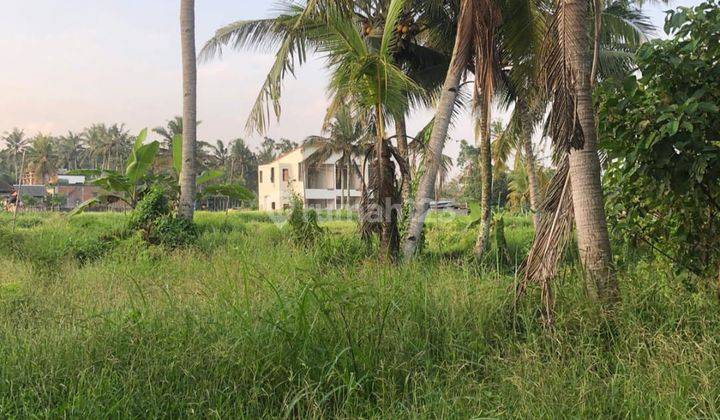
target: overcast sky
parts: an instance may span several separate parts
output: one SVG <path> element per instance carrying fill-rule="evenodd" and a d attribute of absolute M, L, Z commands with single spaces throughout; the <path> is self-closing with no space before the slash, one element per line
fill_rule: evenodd
<path fill-rule="evenodd" d="M 132 132 L 160 125 L 173 116 L 181 114 L 181 76 L 179 30 L 179 0 L 2 0 L 3 5 L 0 17 L 0 53 L 3 58 L 0 68 L 0 134 L 17 126 L 30 135 L 40 132 L 61 135 L 69 130 L 78 131 L 95 122 L 125 123 Z M 273 58 L 271 54 L 230 51 L 220 60 L 199 66 L 198 89 L 199 138 L 208 141 L 243 137 L 253 146 L 261 140 L 244 132 L 245 120 Z M 313 60 L 297 72 L 297 80 L 290 80 L 285 84 L 282 119 L 273 125 L 268 135 L 300 141 L 309 135 L 318 133 L 327 103 L 325 92 L 326 73 L 320 60 Z M 272 16 L 274 0 L 196 0 L 196 10 L 198 50 L 218 27 L 236 20 Z M 456 155 L 459 138 L 473 139 L 470 118 L 464 118 L 451 134 L 454 140 L 449 145 L 449 154 Z M 431 111 L 418 111 L 410 118 L 409 131 L 414 134 L 429 120 Z M 649 12 L 657 27 L 662 28 L 664 6 L 649 6 Z M 700 0 L 680 0 L 671 5 L 697 4 Z"/>

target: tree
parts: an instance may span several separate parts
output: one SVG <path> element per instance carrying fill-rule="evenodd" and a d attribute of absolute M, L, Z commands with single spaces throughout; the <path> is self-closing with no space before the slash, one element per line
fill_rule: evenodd
<path fill-rule="evenodd" d="M 20 159 L 23 153 L 28 146 L 28 140 L 25 138 L 24 131 L 17 128 L 14 128 L 13 130 L 5 135 L 3 140 L 5 141 L 7 149 L 11 158 L 14 175 L 14 182 L 19 182 L 21 174 L 20 173 Z"/>
<path fill-rule="evenodd" d="M 682 8 L 667 13 L 665 30 L 670 39 L 652 41 L 642 46 L 637 55 L 638 76 L 632 75 L 621 81 L 607 81 L 600 89 L 600 128 L 601 143 L 608 156 L 605 176 L 611 225 L 621 238 L 627 238 L 636 247 L 644 245 L 670 258 L 678 269 L 686 269 L 706 279 L 717 276 L 720 268 L 720 224 L 717 219 L 720 209 L 720 121 L 717 117 L 720 105 L 720 69 L 717 64 L 720 59 L 720 13 L 717 0 L 711 0 L 692 8 Z"/>
<path fill-rule="evenodd" d="M 473 10 L 470 0 L 462 0 L 455 42 L 448 72 L 439 99 L 428 146 L 430 157 L 429 162 L 426 162 L 426 169 L 421 176 L 403 245 L 403 252 L 406 259 L 413 258 L 422 232 L 425 217 L 429 208 L 428 198 L 434 185 L 440 165 L 439 157 L 442 153 L 455 104 L 458 94 L 460 80 L 470 57 L 471 51 L 470 28 L 472 24 Z"/>
<path fill-rule="evenodd" d="M 500 69 L 507 65 L 519 63 L 527 57 L 529 48 L 534 44 L 532 37 L 535 25 L 532 11 L 535 6 L 525 2 L 507 2 L 462 0 L 461 2 L 451 63 L 439 99 L 429 146 L 432 157 L 421 177 L 403 247 L 405 258 L 413 258 L 422 232 L 430 195 L 440 166 L 439 161 L 445 142 L 463 74 L 470 70 L 474 73 L 474 100 L 478 124 L 478 132 L 482 149 L 487 150 L 490 136 L 489 129 L 491 100 L 499 87 L 497 82 L 503 79 Z M 491 171 L 485 171 L 484 183 L 487 198 L 491 187 Z M 490 168 L 489 153 L 480 153 L 481 167 Z M 485 225 L 490 223 L 489 207 L 483 211 Z M 502 26 L 502 22 L 512 22 L 511 25 Z"/>
<path fill-rule="evenodd" d="M 28 166 L 35 176 L 43 184 L 48 183 L 52 177 L 57 173 L 57 168 L 58 161 L 55 143 L 53 138 L 47 135 L 39 134 L 32 139 L 30 147 L 28 151 L 29 162 Z"/>
<path fill-rule="evenodd" d="M 152 129 L 152 131 L 162 137 L 161 147 L 166 150 L 170 150 L 172 146 L 173 138 L 177 135 L 183 135 L 183 118 L 180 116 L 175 116 L 175 117 L 167 121 L 165 127 L 159 126 Z"/>
<path fill-rule="evenodd" d="M 195 175 L 197 104 L 196 90 L 197 80 L 195 44 L 195 8 L 194 0 L 181 0 L 181 9 L 180 13 L 183 74 L 183 130 L 182 167 L 180 184 L 181 192 L 178 215 L 189 220 L 193 219 L 196 186 Z"/>
<path fill-rule="evenodd" d="M 374 156 L 371 166 L 370 193 L 373 197 L 372 216 L 378 223 L 381 253 L 384 258 L 395 259 L 398 249 L 398 216 L 399 192 L 396 183 L 395 166 L 391 159 L 395 157 L 403 172 L 407 172 L 396 150 L 391 145 L 385 134 L 386 120 L 407 107 L 407 93 L 420 88 L 394 63 L 391 52 L 396 40 L 396 24 L 404 6 L 404 0 L 392 0 L 389 6 L 381 41 L 376 51 L 364 38 L 353 21 L 344 15 L 330 13 L 327 29 L 327 36 L 318 49 L 325 54 L 331 69 L 329 92 L 337 103 L 351 104 L 354 112 L 367 115 L 364 119 L 372 122 L 375 133 L 372 151 Z"/>
<path fill-rule="evenodd" d="M 211 146 L 211 153 L 216 165 L 221 167 L 226 168 L 229 162 L 229 150 L 225 144 L 222 140 L 216 140 L 215 144 Z"/>
<path fill-rule="evenodd" d="M 590 62 L 587 22 L 588 1 L 578 0 L 565 0 L 557 13 L 564 16 L 558 21 L 558 30 L 563 42 L 568 59 L 565 63 L 572 81 L 567 92 L 570 96 L 576 108 L 575 122 L 579 124 L 581 139 L 569 148 L 569 177 L 571 185 L 575 221 L 580 259 L 591 283 L 590 291 L 600 300 L 614 301 L 619 295 L 616 280 L 611 271 L 612 258 L 606 221 L 596 134 L 595 115 L 591 94 Z M 573 121 L 564 121 L 566 125 Z"/>
<path fill-rule="evenodd" d="M 85 160 L 85 155 L 86 151 L 84 145 L 84 139 L 81 134 L 70 131 L 65 135 L 59 138 L 58 141 L 58 145 L 59 165 L 64 168 L 70 170 L 80 169 Z"/>
<path fill-rule="evenodd" d="M 243 139 L 239 138 L 232 141 L 230 147 L 230 167 L 228 177 L 232 183 L 237 175 L 240 179 L 242 184 L 246 186 L 253 191 L 257 191 L 257 183 L 258 157 L 248 148 Z"/>

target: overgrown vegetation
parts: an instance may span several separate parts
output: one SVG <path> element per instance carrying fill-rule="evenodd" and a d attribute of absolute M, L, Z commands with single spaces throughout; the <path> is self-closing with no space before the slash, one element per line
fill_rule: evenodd
<path fill-rule="evenodd" d="M 609 194 L 608 211 L 610 220 L 617 233 L 637 246 L 650 247 L 667 256 L 678 270 L 690 271 L 705 278 L 716 279 L 720 265 L 720 121 L 718 117 L 720 101 L 720 9 L 716 0 L 712 0 L 693 8 L 681 8 L 668 14 L 665 29 L 672 39 L 651 41 L 638 51 L 638 69 L 642 76 L 630 76 L 621 83 L 611 83 L 601 92 L 600 127 L 609 159 L 605 180 Z"/>
<path fill-rule="evenodd" d="M 515 308 L 508 292 L 516 280 L 512 268 L 476 270 L 471 254 L 474 233 L 464 230 L 469 220 L 430 218 L 426 244 L 428 257 L 398 268 L 379 263 L 355 234 L 355 222 L 324 223 L 329 235 L 311 246 L 279 246 L 288 234 L 260 213 L 232 213 L 228 215 L 197 213 L 200 246 L 169 252 L 131 236 L 121 240 L 108 252 L 81 262 L 72 255 L 130 220 L 122 215 L 85 214 L 70 219 L 54 215 L 21 215 L 16 232 L 0 231 L 0 316 L 0 417 L 86 417 L 101 412 L 110 417 L 182 417 L 186 416 L 259 417 L 524 417 L 650 417 L 674 412 L 678 417 L 712 417 L 718 410 L 720 381 L 714 372 L 720 361 L 718 306 L 711 291 L 687 288 L 665 261 L 644 257 L 621 269 L 623 301 L 613 329 L 608 329 L 590 303 L 573 264 L 560 277 L 556 325 L 550 333 L 538 323 L 537 298 L 523 299 Z M 525 253 L 533 231 L 529 218 L 505 217 L 505 231 L 511 258 Z M 464 258 L 446 258 L 440 251 L 464 241 Z M 38 275 L 37 259 L 53 263 L 52 276 Z"/>

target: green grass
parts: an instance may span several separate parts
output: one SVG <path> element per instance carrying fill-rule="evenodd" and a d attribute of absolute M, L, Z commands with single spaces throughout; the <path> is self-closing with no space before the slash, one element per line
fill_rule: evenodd
<path fill-rule="evenodd" d="M 426 244 L 427 256 L 417 262 L 395 267 L 380 264 L 354 234 L 354 222 L 329 221 L 327 237 L 311 248 L 297 247 L 264 213 L 197 214 L 202 236 L 192 249 L 170 252 L 144 244 L 140 239 L 106 240 L 107 233 L 124 225 L 124 215 L 88 214 L 72 219 L 59 215 L 22 215 L 13 233 L 9 216 L 0 216 L 0 417 L 222 417 L 226 418 L 289 417 L 457 418 L 478 417 L 717 417 L 720 410 L 720 317 L 713 293 L 676 275 L 661 261 L 619 258 L 623 301 L 610 325 L 586 297 L 577 271 L 570 264 L 557 281 L 556 327 L 550 332 L 541 328 L 537 293 L 531 293 L 515 307 L 510 292 L 515 281 L 514 267 L 489 263 L 477 268 L 468 254 L 474 234 L 464 228 L 468 220 L 430 220 Z M 526 218 L 508 216 L 505 220 L 509 248 L 519 259 L 529 245 L 532 226 Z"/>

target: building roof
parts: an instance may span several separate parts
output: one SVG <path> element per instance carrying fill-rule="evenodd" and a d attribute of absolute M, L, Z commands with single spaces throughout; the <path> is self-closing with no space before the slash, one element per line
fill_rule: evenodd
<path fill-rule="evenodd" d="M 43 185 L 16 185 L 15 188 L 20 190 L 22 196 L 23 195 L 34 197 L 44 197 L 46 194 L 46 187 Z"/>

